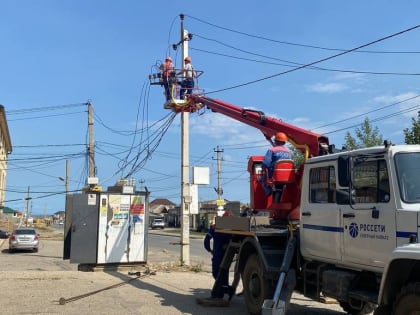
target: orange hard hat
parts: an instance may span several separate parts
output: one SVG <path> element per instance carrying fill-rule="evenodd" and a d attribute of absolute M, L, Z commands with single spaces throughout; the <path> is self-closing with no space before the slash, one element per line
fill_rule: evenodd
<path fill-rule="evenodd" d="M 169 56 L 167 56 L 165 60 L 166 61 L 171 61 L 172 63 L 172 58 Z"/>
<path fill-rule="evenodd" d="M 287 137 L 285 133 L 281 132 L 277 132 L 275 136 L 275 141 L 280 142 L 287 142 Z"/>
<path fill-rule="evenodd" d="M 184 61 L 186 61 L 191 62 L 191 58 L 192 57 L 188 56 L 186 57 L 185 57 Z"/>

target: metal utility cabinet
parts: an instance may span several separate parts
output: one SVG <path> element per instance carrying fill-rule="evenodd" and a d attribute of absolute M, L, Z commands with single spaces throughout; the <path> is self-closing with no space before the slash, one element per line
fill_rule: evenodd
<path fill-rule="evenodd" d="M 106 192 L 67 195 L 66 212 L 64 259 L 70 259 L 70 263 L 89 264 L 142 263 L 147 262 L 147 228 L 149 204 L 149 192 L 124 193 Z"/>

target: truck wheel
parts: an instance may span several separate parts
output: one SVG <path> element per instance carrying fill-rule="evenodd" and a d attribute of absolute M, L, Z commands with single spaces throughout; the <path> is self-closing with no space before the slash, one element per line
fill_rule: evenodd
<path fill-rule="evenodd" d="M 248 259 L 245 266 L 243 274 L 243 284 L 245 301 L 248 311 L 251 315 L 256 315 L 261 314 L 262 307 L 264 300 L 272 298 L 272 291 L 271 287 L 270 282 L 265 279 L 263 275 L 263 266 L 258 257 L 257 254 L 252 254 Z"/>
<path fill-rule="evenodd" d="M 378 306 L 375 310 L 373 314 L 374 315 L 391 315 L 392 313 L 392 308 L 388 306 Z"/>
<path fill-rule="evenodd" d="M 371 303 L 365 302 L 360 302 L 363 303 L 361 309 L 357 309 L 352 307 L 349 303 L 340 301 L 339 303 L 343 310 L 349 314 L 354 315 L 365 315 L 371 313 L 375 310 L 375 305 Z"/>
<path fill-rule="evenodd" d="M 399 315 L 405 315 L 416 314 L 420 313 L 420 282 L 416 283 L 411 283 L 402 288 L 401 292 L 398 296 L 394 305 L 394 314 Z"/>

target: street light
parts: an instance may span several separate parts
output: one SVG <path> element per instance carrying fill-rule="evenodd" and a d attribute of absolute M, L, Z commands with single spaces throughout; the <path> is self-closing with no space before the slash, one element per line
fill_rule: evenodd
<path fill-rule="evenodd" d="M 65 189 L 66 197 L 69 191 L 69 175 L 68 177 L 69 171 L 69 162 L 70 161 L 66 160 L 66 173 L 65 178 L 61 177 L 59 177 L 57 178 L 65 183 Z"/>
<path fill-rule="evenodd" d="M 65 192 L 67 196 L 68 193 L 68 178 L 67 176 L 65 180 L 63 177 L 58 177 L 59 180 L 64 182 L 65 184 Z"/>

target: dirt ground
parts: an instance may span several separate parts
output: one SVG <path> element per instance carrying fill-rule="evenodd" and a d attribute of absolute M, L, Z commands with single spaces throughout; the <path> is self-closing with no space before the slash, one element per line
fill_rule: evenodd
<path fill-rule="evenodd" d="M 0 287 L 3 288 L 0 300 L 3 314 L 167 314 L 218 314 L 222 312 L 227 315 L 234 314 L 247 314 L 243 296 L 234 296 L 228 307 L 204 307 L 196 303 L 196 298 L 209 296 L 213 280 L 209 273 L 196 273 L 189 271 L 158 270 L 155 275 L 144 275 L 144 277 L 129 276 L 127 272 L 106 271 L 100 272 L 56 271 L 48 271 L 0 272 Z M 338 305 L 327 305 L 316 303 L 298 295 L 294 295 L 288 314 L 320 314 L 331 315 L 343 313 Z"/>
<path fill-rule="evenodd" d="M 87 272 L 79 271 L 72 266 L 67 266 L 66 270 L 41 270 L 29 267 L 23 270 L 14 270 L 0 271 L 0 302 L 2 314 L 160 314 L 205 314 L 247 314 L 243 296 L 234 296 L 228 307 L 204 307 L 196 303 L 196 299 L 210 296 L 210 291 L 214 281 L 210 272 L 204 269 L 178 266 L 177 262 L 161 261 L 162 253 L 159 253 L 159 262 L 151 251 L 148 258 L 148 265 L 128 268 L 112 269 L 97 269 L 93 272 Z M 321 314 L 328 315 L 343 314 L 341 308 L 336 304 L 327 305 L 314 302 L 300 295 L 294 294 L 292 299 L 289 314 Z M 41 235 L 44 242 L 57 242 L 56 238 L 61 236 L 54 234 L 48 235 L 44 231 Z M 0 246 L 2 252 L 7 251 L 7 244 L 2 245 L 0 239 Z M 128 273 L 140 272 L 140 277 Z M 240 283 L 237 292 L 241 292 L 242 288 Z M 41 249 L 38 254 L 43 255 Z"/>

